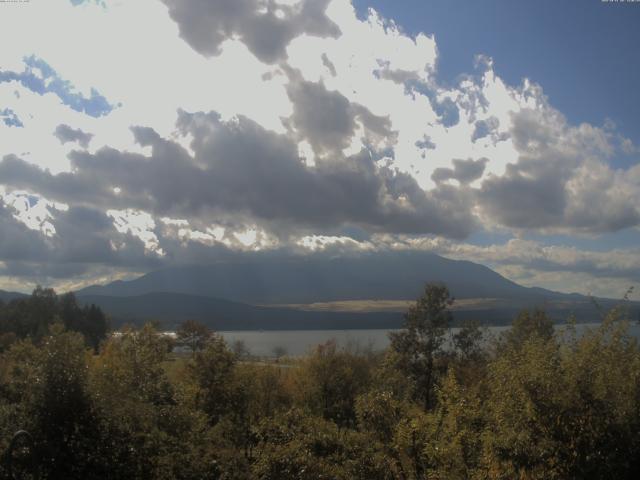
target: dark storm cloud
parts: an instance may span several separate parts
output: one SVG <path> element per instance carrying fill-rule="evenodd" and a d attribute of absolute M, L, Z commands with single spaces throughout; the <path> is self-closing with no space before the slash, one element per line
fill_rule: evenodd
<path fill-rule="evenodd" d="M 90 142 L 94 135 L 85 132 L 80 129 L 74 129 L 69 126 L 65 124 L 61 124 L 56 127 L 54 134 L 59 140 L 63 144 L 70 142 L 76 142 L 83 147 L 87 148 Z"/>
<path fill-rule="evenodd" d="M 482 177 L 486 166 L 489 161 L 487 158 L 482 158 L 478 160 L 469 159 L 465 160 L 459 159 L 453 159 L 452 161 L 454 168 L 436 168 L 430 178 L 437 183 L 449 180 L 456 180 L 462 184 L 468 184 Z"/>
<path fill-rule="evenodd" d="M 339 28 L 324 14 L 330 0 L 303 0 L 295 6 L 280 5 L 272 0 L 263 1 L 255 0 L 193 0 L 186 2 L 182 0 L 161 0 L 169 9 L 170 16 L 178 25 L 181 37 L 195 50 L 205 56 L 219 55 L 221 43 L 230 38 L 239 38 L 257 58 L 266 63 L 273 63 L 286 58 L 286 49 L 291 40 L 300 35 L 305 34 L 324 37 L 337 37 L 340 33 Z"/>

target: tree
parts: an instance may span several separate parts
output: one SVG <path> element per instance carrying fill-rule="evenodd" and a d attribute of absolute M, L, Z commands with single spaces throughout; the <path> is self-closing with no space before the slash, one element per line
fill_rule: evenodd
<path fill-rule="evenodd" d="M 335 340 L 330 340 L 325 343 L 317 346 L 314 352 L 302 361 L 299 368 L 296 372 L 298 388 L 297 395 L 302 403 L 314 413 L 332 421 L 340 427 L 354 427 L 357 421 L 356 412 L 356 399 L 360 394 L 364 393 L 369 385 L 371 374 L 371 366 L 367 358 L 353 353 L 346 349 L 339 349 Z"/>
<path fill-rule="evenodd" d="M 397 355 L 398 365 L 414 382 L 416 399 L 420 401 L 426 410 L 432 406 L 436 355 L 440 352 L 446 331 L 449 327 L 451 320 L 451 314 L 448 308 L 454 303 L 447 286 L 436 284 L 427 284 L 423 294 L 409 310 L 405 315 L 404 330 L 390 334 L 391 348 Z"/>
<path fill-rule="evenodd" d="M 273 348 L 272 351 L 273 356 L 278 360 L 283 357 L 287 355 L 287 349 L 283 346 L 278 345 Z"/>
<path fill-rule="evenodd" d="M 187 320 L 180 325 L 176 333 L 178 342 L 186 346 L 190 349 L 193 355 L 198 351 L 203 350 L 212 336 L 211 330 L 203 324 L 193 320 Z"/>
<path fill-rule="evenodd" d="M 109 327 L 109 323 L 107 318 L 102 310 L 97 305 L 92 304 L 83 308 L 84 328 L 80 333 L 83 333 L 88 344 L 97 352 L 99 345 L 106 338 Z"/>
<path fill-rule="evenodd" d="M 354 430 L 338 428 L 334 423 L 315 416 L 310 416 L 300 409 L 292 409 L 287 412 L 264 420 L 258 430 L 258 443 L 255 460 L 252 464 L 253 478 L 269 480 L 363 479 L 391 480 L 398 477 L 394 472 L 392 462 L 376 448 L 367 436 Z"/>
<path fill-rule="evenodd" d="M 100 308 L 94 305 L 81 307 L 73 293 L 69 293 L 59 296 L 51 289 L 44 289 L 38 286 L 29 298 L 12 300 L 8 305 L 0 306 L 0 349 L 12 342 L 12 337 L 3 337 L 7 334 L 13 334 L 14 338 L 24 338 L 29 337 L 38 342 L 47 335 L 51 326 L 55 323 L 62 323 L 66 330 L 82 333 L 85 339 L 85 343 L 93 348 L 96 353 L 101 341 L 105 339 L 108 329 L 107 318 Z"/>
<path fill-rule="evenodd" d="M 105 342 L 99 355 L 91 357 L 89 384 L 96 409 L 99 413 L 101 436 L 98 442 L 102 462 L 108 465 L 108 471 L 101 476 L 115 479 L 136 478 L 170 478 L 159 474 L 161 457 L 167 448 L 167 443 L 174 441 L 169 431 L 177 429 L 169 426 L 188 422 L 176 406 L 176 395 L 163 366 L 167 356 L 166 342 L 149 323 L 139 329 L 125 329 Z M 175 441 L 181 449 L 185 442 Z M 177 446 L 174 451 L 176 457 L 178 453 Z M 192 437 L 188 434 L 182 437 Z"/>
<path fill-rule="evenodd" d="M 105 339 L 108 329 L 108 323 L 106 317 L 100 308 L 93 304 L 82 308 L 80 307 L 74 294 L 70 292 L 59 297 L 59 313 L 66 329 L 82 333 L 85 338 L 86 343 L 90 346 L 97 352 L 101 341 Z"/>
<path fill-rule="evenodd" d="M 637 478 L 640 467 L 640 354 L 637 341 L 629 332 L 627 323 L 618 319 L 614 311 L 596 328 L 587 330 L 579 337 L 569 338 L 554 336 L 546 339 L 535 332 L 515 348 L 501 348 L 490 364 L 484 387 L 487 399 L 483 409 L 486 415 L 486 429 L 483 435 L 483 461 L 487 473 L 483 478 L 519 478 L 542 479 L 587 478 Z"/>
<path fill-rule="evenodd" d="M 429 461 L 428 470 L 430 474 L 426 478 L 438 478 L 457 479 L 482 478 L 474 475 L 480 463 L 482 452 L 482 432 L 484 428 L 482 406 L 480 397 L 473 389 L 469 390 L 459 382 L 455 375 L 454 370 L 450 368 L 438 392 L 438 405 L 429 415 L 428 427 L 429 437 L 425 445 L 424 452 Z"/>
<path fill-rule="evenodd" d="M 44 339 L 40 354 L 39 371 L 33 386 L 31 413 L 34 421 L 32 429 L 40 464 L 45 478 L 91 478 L 100 467 L 95 463 L 98 446 L 98 438 L 97 419 L 87 387 L 87 360 L 84 341 L 81 335 L 73 332 L 65 333 L 62 325 L 58 324 L 51 327 L 52 335 Z"/>
<path fill-rule="evenodd" d="M 194 383 L 196 387 L 195 401 L 197 406 L 208 415 L 212 425 L 216 424 L 224 414 L 228 412 L 233 399 L 232 381 L 236 359 L 234 354 L 227 347 L 223 339 L 217 335 L 212 335 L 205 349 L 196 353 L 186 367 L 186 377 Z"/>
<path fill-rule="evenodd" d="M 52 289 L 44 289 L 38 286 L 28 298 L 12 300 L 3 310 L 2 330 L 13 332 L 19 338 L 30 337 L 35 340 L 38 341 L 48 334 L 49 326 L 54 323 L 56 315 L 58 314 L 58 297 Z"/>
<path fill-rule="evenodd" d="M 531 312 L 527 310 L 520 312 L 513 322 L 512 327 L 503 334 L 503 340 L 506 345 L 517 349 L 521 348 L 527 341 L 534 337 L 547 341 L 554 337 L 554 329 L 552 320 L 543 310 L 536 308 Z"/>
<path fill-rule="evenodd" d="M 476 321 L 466 321 L 457 333 L 453 335 L 453 344 L 462 360 L 468 360 L 477 358 L 482 352 L 483 331 L 482 331 L 478 322 Z"/>
<path fill-rule="evenodd" d="M 233 343 L 231 348 L 234 353 L 238 359 L 245 359 L 250 357 L 251 353 L 244 340 L 240 339 L 236 339 Z"/>

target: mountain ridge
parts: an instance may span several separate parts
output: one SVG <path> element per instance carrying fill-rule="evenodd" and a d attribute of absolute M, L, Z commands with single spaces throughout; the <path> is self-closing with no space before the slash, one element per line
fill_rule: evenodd
<path fill-rule="evenodd" d="M 104 285 L 90 286 L 78 291 L 79 295 L 135 296 L 160 291 L 218 298 L 255 305 L 322 302 L 330 301 L 371 299 L 408 300 L 417 298 L 426 282 L 434 281 L 445 283 L 455 298 L 499 297 L 504 298 L 568 298 L 574 296 L 539 288 L 523 287 L 483 265 L 463 260 L 453 260 L 430 253 L 394 252 L 376 255 L 370 254 L 349 258 L 332 259 L 302 258 L 260 258 L 252 262 L 224 262 L 208 265 L 187 265 L 150 272 L 136 279 L 125 281 L 120 280 Z"/>
<path fill-rule="evenodd" d="M 0 301 L 7 303 L 15 299 L 26 298 L 28 295 L 22 293 L 10 291 L 0 290 Z"/>
<path fill-rule="evenodd" d="M 448 259 L 428 252 L 393 252 L 381 254 L 365 254 L 349 258 L 255 256 L 252 261 L 229 261 L 206 265 L 187 265 L 150 272 L 135 279 L 88 287 L 75 292 L 81 304 L 98 304 L 112 319 L 114 326 L 130 323 L 140 324 L 150 320 L 158 320 L 169 330 L 186 319 L 198 320 L 216 329 L 229 330 L 256 329 L 327 329 L 396 328 L 402 325 L 402 309 L 381 307 L 416 301 L 426 282 L 442 282 L 448 286 L 453 297 L 460 301 L 452 308 L 455 322 L 473 319 L 488 325 L 508 325 L 520 310 L 541 307 L 546 309 L 555 322 L 564 322 L 572 314 L 581 322 L 598 321 L 601 314 L 590 297 L 577 294 L 566 294 L 535 287 L 521 286 L 483 265 L 468 261 Z M 617 301 L 606 299 L 597 299 L 604 309 L 611 308 Z M 24 295 L 5 291 L 8 300 Z M 640 310 L 640 304 L 632 303 L 633 310 Z M 358 309 L 365 304 L 367 309 Z"/>
<path fill-rule="evenodd" d="M 140 324 L 150 320 L 160 321 L 163 329 L 174 329 L 186 319 L 197 320 L 216 330 L 287 330 L 397 328 L 402 325 L 402 314 L 395 312 L 374 312 L 364 313 L 342 312 L 305 312 L 293 309 L 254 306 L 220 299 L 168 292 L 155 292 L 136 296 L 121 297 L 94 295 L 78 295 L 79 301 L 84 304 L 95 304 L 109 314 L 115 327 L 128 323 Z"/>

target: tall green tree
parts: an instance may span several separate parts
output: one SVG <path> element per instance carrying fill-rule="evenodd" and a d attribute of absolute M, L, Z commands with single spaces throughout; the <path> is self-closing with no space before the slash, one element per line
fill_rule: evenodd
<path fill-rule="evenodd" d="M 106 317 L 100 308 L 93 304 L 82 307 L 79 305 L 76 297 L 71 291 L 59 297 L 58 306 L 59 314 L 67 330 L 76 331 L 82 333 L 88 346 L 91 346 L 96 353 L 101 342 L 106 338 L 108 327 L 108 322 Z"/>
<path fill-rule="evenodd" d="M 335 340 L 331 340 L 317 346 L 313 353 L 303 360 L 296 373 L 298 387 L 297 394 L 298 400 L 315 414 L 320 415 L 327 420 L 331 420 L 340 427 L 353 427 L 357 424 L 356 409 L 356 398 L 367 390 L 371 379 L 372 367 L 368 358 L 350 351 L 345 348 L 339 348 Z"/>
<path fill-rule="evenodd" d="M 195 404 L 209 416 L 211 424 L 215 424 L 230 410 L 234 397 L 233 379 L 236 357 L 228 348 L 223 338 L 218 335 L 212 335 L 202 351 L 195 352 L 193 358 L 186 364 L 186 376 L 195 386 Z"/>
<path fill-rule="evenodd" d="M 427 284 L 422 295 L 405 315 L 405 321 L 403 331 L 390 333 L 391 348 L 396 354 L 398 367 L 404 371 L 414 383 L 416 399 L 421 402 L 425 410 L 433 406 L 434 397 L 433 390 L 436 373 L 436 357 L 441 351 L 445 338 L 445 334 L 450 325 L 452 317 L 449 308 L 454 302 L 447 287 L 440 284 Z"/>
<path fill-rule="evenodd" d="M 75 331 L 80 333 L 84 336 L 86 344 L 92 347 L 96 353 L 100 344 L 106 337 L 109 327 L 107 318 L 100 308 L 94 305 L 80 306 L 74 294 L 70 293 L 59 296 L 51 289 L 45 289 L 38 286 L 28 298 L 15 299 L 5 305 L 0 305 L 0 350 L 7 347 L 13 339 L 24 338 L 30 338 L 37 342 L 48 335 L 50 327 L 55 323 L 61 322 L 68 331 Z"/>
<path fill-rule="evenodd" d="M 52 326 L 52 335 L 44 339 L 39 367 L 39 373 L 33 386 L 33 395 L 31 407 L 33 416 L 32 433 L 35 440 L 41 474 L 46 478 L 86 478 L 102 473 L 106 473 L 96 460 L 99 436 L 97 428 L 97 419 L 88 389 L 87 380 L 87 355 L 84 341 L 81 335 L 73 332 L 65 333 L 61 324 Z"/>

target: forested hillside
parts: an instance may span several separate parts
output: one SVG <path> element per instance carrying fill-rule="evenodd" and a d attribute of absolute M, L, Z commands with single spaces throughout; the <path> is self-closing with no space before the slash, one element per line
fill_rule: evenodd
<path fill-rule="evenodd" d="M 100 308 L 93 304 L 80 305 L 72 292 L 59 296 L 51 289 L 36 287 L 31 296 L 21 295 L 15 295 L 5 302 L 0 298 L 0 350 L 5 349 L 17 339 L 27 339 L 37 343 L 47 336 L 53 324 L 59 323 L 64 329 L 81 333 L 84 337 L 86 344 L 97 351 L 100 342 L 104 340 L 108 331 L 108 321 L 106 316 Z"/>
<path fill-rule="evenodd" d="M 427 479 L 636 479 L 640 468 L 640 351 L 637 341 L 629 334 L 623 307 L 611 311 L 599 326 L 578 337 L 570 324 L 557 334 L 543 311 L 524 311 L 515 318 L 511 329 L 497 338 L 486 338 L 486 333 L 473 323 L 451 336 L 448 289 L 430 284 L 405 316 L 404 329 L 392 335 L 390 349 L 380 353 L 359 347 L 339 348 L 334 341 L 319 346 L 305 358 L 270 360 L 251 358 L 240 348 L 231 349 L 220 337 L 196 322 L 184 323 L 177 338 L 187 351 L 172 354 L 172 342 L 149 325 L 105 338 L 94 351 L 94 331 L 75 327 L 64 312 L 72 297 L 56 298 L 52 292 L 40 291 L 27 303 L 3 307 L 0 364 L 0 476 L 25 475 L 17 478 L 70 479 Z M 10 447 L 13 433 L 24 429 L 16 444 Z"/>

